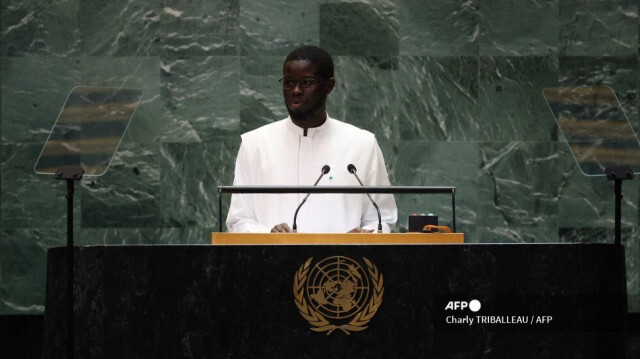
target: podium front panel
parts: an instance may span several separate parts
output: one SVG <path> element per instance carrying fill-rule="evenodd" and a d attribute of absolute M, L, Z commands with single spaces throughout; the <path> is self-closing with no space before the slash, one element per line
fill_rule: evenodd
<path fill-rule="evenodd" d="M 82 358 L 474 358 L 576 358 L 614 357 L 623 350 L 621 326 L 624 320 L 624 292 L 618 264 L 623 257 L 622 247 L 604 244 L 446 244 L 442 245 L 284 245 L 98 246 L 77 248 L 75 252 L 75 355 Z M 341 267 L 356 274 L 358 262 L 363 270 L 353 278 L 369 273 L 369 292 L 378 295 L 365 300 L 363 306 L 341 302 L 339 311 L 360 310 L 361 318 L 349 327 L 335 328 L 320 325 L 309 316 L 320 314 L 335 327 L 345 323 L 318 309 L 301 309 L 301 297 L 296 294 L 296 278 L 309 278 L 318 265 L 321 279 L 324 264 L 336 259 L 351 265 Z M 65 248 L 49 250 L 45 323 L 45 358 L 65 358 Z M 307 305 L 342 300 L 339 289 L 348 283 L 337 280 L 333 288 L 305 290 L 315 298 L 304 300 Z"/>

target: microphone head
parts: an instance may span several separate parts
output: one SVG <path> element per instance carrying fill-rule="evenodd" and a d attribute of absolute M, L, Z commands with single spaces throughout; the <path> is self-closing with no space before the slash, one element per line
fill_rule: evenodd
<path fill-rule="evenodd" d="M 326 174 L 329 173 L 330 169 L 330 166 L 326 165 L 324 165 L 321 170 L 322 174 Z"/>
<path fill-rule="evenodd" d="M 347 167 L 347 169 L 350 173 L 354 174 L 356 172 L 356 168 L 353 164 L 349 164 Z"/>

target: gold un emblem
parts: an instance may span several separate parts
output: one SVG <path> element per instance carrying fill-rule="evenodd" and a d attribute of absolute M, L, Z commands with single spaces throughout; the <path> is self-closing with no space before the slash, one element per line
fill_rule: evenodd
<path fill-rule="evenodd" d="M 367 328 L 367 325 L 376 313 L 381 304 L 384 290 L 383 285 L 383 277 L 376 267 L 366 258 L 362 258 L 366 266 L 366 270 L 357 262 L 350 258 L 342 256 L 335 256 L 323 259 L 311 268 L 313 257 L 309 258 L 296 273 L 294 278 L 293 291 L 295 303 L 301 315 L 312 325 L 311 330 L 318 332 L 324 332 L 328 335 L 337 329 L 349 335 L 351 331 L 361 331 Z"/>

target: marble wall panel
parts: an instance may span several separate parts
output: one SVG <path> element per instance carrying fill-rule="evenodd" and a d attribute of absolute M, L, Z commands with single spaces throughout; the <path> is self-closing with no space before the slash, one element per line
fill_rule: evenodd
<path fill-rule="evenodd" d="M 2 143 L 34 143 L 43 144 L 52 128 L 62 107 L 65 102 L 69 91 L 80 82 L 80 69 L 78 63 L 70 59 L 45 57 L 1 57 L 0 62 L 1 66 L 0 71 L 1 80 L 0 89 L 0 125 L 2 137 Z"/>
<path fill-rule="evenodd" d="M 333 55 L 389 56 L 399 54 L 399 47 L 398 18 L 396 4 L 392 1 L 379 0 L 367 2 L 345 2 L 339 1 L 320 4 L 320 45 Z"/>
<path fill-rule="evenodd" d="M 218 198 L 217 187 L 223 185 L 229 185 L 233 183 L 235 160 L 240 143 L 240 137 L 214 140 L 206 143 L 169 143 L 162 146 L 160 156 L 161 189 L 159 199 L 164 227 L 190 228 L 194 227 L 206 229 L 218 232 L 219 224 Z M 222 222 L 226 221 L 226 212 L 231 195 L 223 195 L 223 201 L 225 205 L 222 215 Z"/>
<path fill-rule="evenodd" d="M 186 228 L 120 228 L 106 227 L 96 228 L 82 228 L 77 235 L 77 241 L 78 245 L 152 245 L 175 244 L 210 244 L 211 234 L 211 230 L 207 228 L 194 227 Z"/>
<path fill-rule="evenodd" d="M 585 227 L 581 228 L 580 227 L 562 228 L 559 229 L 560 241 L 565 242 L 601 243 L 611 243 L 615 237 L 615 232 L 613 228 L 594 227 L 590 228 Z M 629 244 L 633 238 L 638 235 L 632 228 L 626 228 L 621 231 L 622 236 L 622 240 L 625 244 Z"/>
<path fill-rule="evenodd" d="M 482 187 L 487 185 L 480 177 L 480 151 L 477 143 L 465 142 L 423 141 L 399 142 L 395 161 L 387 164 L 393 166 L 391 171 L 394 175 L 392 179 L 394 184 L 417 186 L 456 186 L 455 202 L 456 206 L 456 230 L 460 232 L 469 233 L 469 238 L 473 238 L 473 229 L 481 220 L 481 213 L 476 212 L 477 204 L 483 200 L 479 197 Z M 432 213 L 439 216 L 439 224 L 452 226 L 452 209 L 451 196 L 447 194 L 430 194 L 426 195 L 396 195 L 399 213 L 398 230 L 402 232 L 407 229 L 407 216 L 414 213 Z"/>
<path fill-rule="evenodd" d="M 406 0 L 398 0 L 397 4 L 399 21 L 400 55 L 419 56 L 478 56 L 479 20 L 479 1 L 449 1 L 441 2 Z"/>
<path fill-rule="evenodd" d="M 559 200 L 561 215 L 558 220 L 560 226 L 566 228 L 598 227 L 613 228 L 615 214 L 614 195 L 614 183 L 603 176 L 587 177 L 580 173 L 575 162 L 568 164 L 566 173 Z M 623 198 L 621 208 L 621 215 L 623 226 L 637 226 L 638 199 L 638 186 L 631 181 L 624 181 L 622 185 L 622 192 Z"/>
<path fill-rule="evenodd" d="M 66 242 L 66 232 L 62 227 L 58 229 L 3 229 L 0 233 L 0 314 L 42 314 L 44 310 L 44 305 L 46 278 L 46 257 L 48 248 L 64 246 Z"/>
<path fill-rule="evenodd" d="M 282 68 L 284 61 L 284 57 L 272 56 L 267 56 L 257 57 L 249 56 L 242 58 L 241 65 L 240 96 L 240 126 L 243 133 L 257 128 L 261 126 L 288 117 L 285 106 L 284 106 L 282 90 L 278 81 L 282 76 Z"/>
<path fill-rule="evenodd" d="M 527 0 L 514 2 L 510 0 L 478 0 L 480 32 L 479 39 L 479 55 L 484 56 L 549 56 L 557 53 L 558 43 L 558 30 L 559 26 L 558 15 L 558 0 Z"/>
<path fill-rule="evenodd" d="M 45 0 L 19 1 L 4 0 L 0 4 L 0 56 L 50 56 L 71 57 L 79 55 L 81 50 L 79 24 L 77 16 L 80 0 L 61 0 L 53 2 Z"/>
<path fill-rule="evenodd" d="M 553 139 L 556 127 L 553 117 L 547 106 L 542 93 L 543 88 L 557 86 L 557 63 L 553 57 L 481 57 L 479 61 L 479 92 L 478 109 L 476 113 L 478 123 L 475 138 L 484 141 L 549 141 Z"/>
<path fill-rule="evenodd" d="M 67 189 L 65 181 L 54 179 L 52 175 L 36 174 L 33 169 L 42 149 L 42 144 L 33 144 L 22 143 L 18 144 L 6 144 L 1 146 L 0 185 L 0 224 L 3 229 L 32 228 L 45 229 L 66 228 L 66 219 L 67 201 L 65 197 L 67 193 Z M 79 214 L 81 208 L 79 204 L 81 196 L 77 191 L 74 210 Z"/>
<path fill-rule="evenodd" d="M 158 139 L 163 142 L 208 142 L 220 137 L 235 136 L 240 135 L 240 120 L 238 112 L 240 97 L 239 91 L 240 71 L 240 58 L 236 56 L 195 56 L 181 59 L 163 59 L 160 65 L 162 84 L 161 101 L 164 106 L 164 113 L 162 117 L 166 122 Z"/>
<path fill-rule="evenodd" d="M 99 177 L 88 177 L 81 182 L 82 208 L 81 216 L 82 226 L 87 228 L 98 227 L 133 228 L 162 227 L 162 220 L 160 210 L 160 174 L 159 167 L 160 145 L 149 144 L 122 143 L 111 163 L 107 173 Z"/>
<path fill-rule="evenodd" d="M 183 0 L 167 2 L 152 0 L 125 0 L 107 1 L 91 0 L 82 2 L 78 14 L 79 27 L 83 46 L 83 53 L 94 56 L 146 56 L 231 55 L 238 54 L 239 44 L 239 0 L 208 1 L 204 0 L 194 1 Z"/>
<path fill-rule="evenodd" d="M 483 184 L 480 189 L 480 201 L 475 206 L 481 214 L 482 226 L 509 229 L 518 228 L 522 234 L 534 232 L 538 228 L 543 228 L 546 234 L 540 239 L 547 241 L 557 241 L 558 199 L 563 177 L 563 159 L 558 153 L 557 145 L 543 142 L 485 142 L 480 145 L 481 160 L 480 177 Z"/>
<path fill-rule="evenodd" d="M 397 115 L 398 101 L 396 73 L 398 66 L 398 57 L 372 57 L 350 56 L 339 56 L 334 59 L 335 63 L 335 70 L 336 86 L 328 98 L 327 110 L 330 116 L 340 120 L 368 130 L 376 135 L 377 139 L 395 140 L 399 138 Z"/>
<path fill-rule="evenodd" d="M 638 2 L 634 0 L 601 0 L 597 1 L 581 0 L 559 0 L 559 17 L 560 21 L 559 42 L 559 54 L 565 56 L 620 56 L 637 55 L 638 39 L 637 27 L 638 21 Z"/>
<path fill-rule="evenodd" d="M 253 56 L 276 55 L 284 57 L 291 51 L 302 44 L 319 44 L 319 33 L 320 25 L 318 0 L 299 0 L 295 1 L 277 0 L 242 0 L 240 6 L 241 52 L 243 56 Z"/>
<path fill-rule="evenodd" d="M 519 226 L 514 224 L 509 226 L 485 225 L 479 225 L 474 228 L 473 235 L 470 239 L 470 243 L 554 243 L 558 242 L 557 227 L 553 228 L 544 226 Z"/>
<path fill-rule="evenodd" d="M 424 57 L 402 56 L 396 80 L 399 102 L 398 108 L 399 136 L 404 140 L 426 139 L 440 141 L 457 141 L 464 140 L 471 135 L 473 139 L 479 131 L 480 119 L 476 116 L 478 100 L 478 57 Z"/>

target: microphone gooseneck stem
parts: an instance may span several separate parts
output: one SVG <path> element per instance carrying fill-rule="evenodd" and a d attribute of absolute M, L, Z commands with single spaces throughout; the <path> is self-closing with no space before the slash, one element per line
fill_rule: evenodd
<path fill-rule="evenodd" d="M 373 201 L 373 200 L 369 194 L 367 192 L 367 195 L 371 201 L 377 212 L 378 218 L 378 233 L 382 233 L 382 226 L 380 209 L 379 208 L 375 201 Z"/>
<path fill-rule="evenodd" d="M 307 194 L 301 202 L 296 209 L 294 216 L 292 228 L 293 233 L 297 233 L 297 216 L 299 211 L 302 206 L 307 200 L 311 193 L 307 193 Z M 326 165 L 322 167 L 320 175 L 316 181 L 312 186 L 316 186 L 324 175 L 325 174 L 329 172 L 330 168 L 328 165 Z"/>
<path fill-rule="evenodd" d="M 303 204 L 305 203 L 310 194 L 311 193 L 308 193 L 301 202 L 296 209 L 294 216 L 293 224 L 292 227 L 292 231 L 295 233 L 297 233 L 297 224 L 296 222 L 298 213 Z"/>
<path fill-rule="evenodd" d="M 378 233 L 382 233 L 382 227 L 381 214 L 378 206 L 374 200 L 372 198 L 369 193 L 366 193 L 366 194 L 376 210 L 378 218 Z M 356 172 L 355 167 L 356 166 L 350 165 L 348 167 L 348 171 L 353 174 L 361 186 L 365 187 L 363 183 L 360 179 Z"/>

